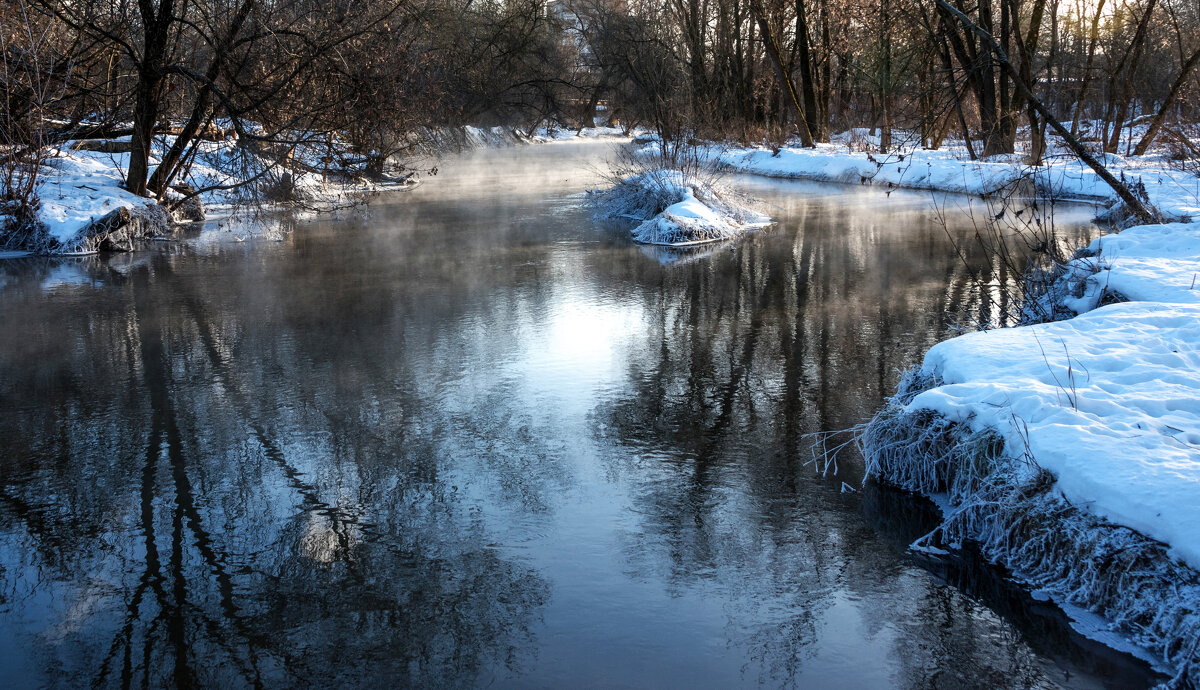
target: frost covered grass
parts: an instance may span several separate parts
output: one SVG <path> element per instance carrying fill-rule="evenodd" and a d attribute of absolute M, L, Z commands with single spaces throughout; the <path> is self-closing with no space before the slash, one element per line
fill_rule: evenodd
<path fill-rule="evenodd" d="M 1052 473 L 1036 464 L 1027 444 L 1015 448 L 992 428 L 961 421 L 911 403 L 921 395 L 944 384 L 940 379 L 915 369 L 909 373 L 896 396 L 870 421 L 858 429 L 856 440 L 867 462 L 868 474 L 902 488 L 936 498 L 943 508 L 945 521 L 913 546 L 920 550 L 959 549 L 967 540 L 977 543 L 984 556 L 1014 572 L 1026 585 L 1064 605 L 1079 618 L 1075 607 L 1102 616 L 1104 626 L 1140 646 L 1159 667 L 1175 673 L 1173 684 L 1183 688 L 1200 680 L 1200 574 L 1176 557 L 1168 545 L 1089 512 L 1087 502 L 1075 503 L 1060 491 Z M 1099 630 L 1083 630 L 1099 638 Z"/>

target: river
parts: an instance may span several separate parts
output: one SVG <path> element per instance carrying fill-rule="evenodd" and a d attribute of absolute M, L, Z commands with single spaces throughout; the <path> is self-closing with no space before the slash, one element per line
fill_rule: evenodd
<path fill-rule="evenodd" d="M 933 220 L 930 194 L 742 178 L 733 182 L 761 199 L 779 224 L 735 242 L 681 255 L 634 245 L 622 229 L 592 221 L 581 192 L 600 183 L 610 143 L 524 146 L 451 157 L 423 185 L 337 217 L 299 223 L 276 241 L 215 228 L 125 256 L 0 261 L 0 676 L 7 687 L 63 686 L 726 687 L 1144 687 L 1158 679 L 1144 664 L 1073 633 L 1055 607 L 1035 601 L 975 558 L 920 559 L 905 547 L 936 521 L 924 502 L 862 482 L 863 465 L 850 448 L 829 471 L 812 462 L 810 433 L 847 428 L 871 416 L 908 366 L 978 304 L 978 293 L 950 238 L 967 243 L 975 228 L 960 198 L 947 201 L 948 231 Z M 1060 209 L 1059 228 L 1080 239 L 1090 232 L 1087 209 Z"/>

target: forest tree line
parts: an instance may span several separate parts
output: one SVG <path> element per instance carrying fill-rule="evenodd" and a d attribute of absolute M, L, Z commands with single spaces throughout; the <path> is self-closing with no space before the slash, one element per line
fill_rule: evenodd
<path fill-rule="evenodd" d="M 1096 153 L 1142 154 L 1157 141 L 1182 156 L 1196 157 L 1193 126 L 1200 118 L 1200 2 L 1193 0 L 439 0 L 0 0 L 0 85 L 6 102 L 0 116 L 0 145 L 9 163 L 70 139 L 129 136 L 127 190 L 160 198 L 187 168 L 199 142 L 223 137 L 256 154 L 286 160 L 299 141 L 342 141 L 368 171 L 407 149 L 419 128 L 502 124 L 531 131 L 541 125 L 588 127 L 600 113 L 625 126 L 647 125 L 666 138 L 691 137 L 780 143 L 797 136 L 802 145 L 828 141 L 833 133 L 868 128 L 862 148 L 886 151 L 905 146 L 937 148 L 950 138 L 964 142 L 971 158 L 1018 152 L 1041 159 L 1051 115 Z"/>
<path fill-rule="evenodd" d="M 668 126 L 713 137 L 757 140 L 798 136 L 803 143 L 827 141 L 832 133 L 861 127 L 876 130 L 879 148 L 891 149 L 895 136 L 911 137 L 907 144 L 937 149 L 949 136 L 967 141 L 971 157 L 1016 152 L 1018 132 L 1023 131 L 1035 161 L 1043 150 L 1047 124 L 1020 88 L 1022 82 L 1069 130 L 1105 153 L 1142 154 L 1161 136 L 1185 148 L 1193 146 L 1187 124 L 1196 122 L 1200 95 L 1200 3 L 1192 0 L 637 0 L 615 5 L 609 0 L 566 0 L 579 16 L 600 90 L 610 90 L 615 101 L 636 109 L 638 119 L 672 116 Z M 1016 71 L 1015 77 L 1000 67 L 1000 55 L 978 29 L 989 35 Z M 1121 134 L 1136 124 L 1146 125 L 1133 140 Z"/>

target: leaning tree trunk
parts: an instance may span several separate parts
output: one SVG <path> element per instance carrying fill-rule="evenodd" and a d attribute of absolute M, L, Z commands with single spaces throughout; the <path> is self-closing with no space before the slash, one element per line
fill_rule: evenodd
<path fill-rule="evenodd" d="M 1190 74 L 1200 62 L 1200 49 L 1197 49 L 1184 64 L 1180 73 L 1150 124 L 1146 132 L 1135 148 L 1134 155 L 1144 155 L 1162 127 L 1169 110 L 1174 104 L 1180 92 L 1186 84 Z"/>
<path fill-rule="evenodd" d="M 751 10 L 754 15 L 759 26 L 768 57 L 774 68 L 783 90 L 784 100 L 796 117 L 802 143 L 805 148 L 814 148 L 815 144 L 810 130 L 807 123 L 807 117 L 797 95 L 790 71 L 782 60 L 781 53 L 776 37 L 769 24 L 760 0 L 750 0 Z"/>
<path fill-rule="evenodd" d="M 148 190 L 161 198 L 174 179 L 189 147 L 199 132 L 202 125 L 209 118 L 214 96 L 214 84 L 227 55 L 253 8 L 257 0 L 243 0 L 226 33 L 224 42 L 220 44 L 211 59 L 198 93 L 189 118 L 151 177 L 148 184 Z"/>
<path fill-rule="evenodd" d="M 1115 177 L 1093 156 L 1085 148 L 1038 98 L 1032 92 L 1022 79 L 1002 48 L 989 33 L 974 23 L 963 13 L 952 6 L 945 0 L 936 0 L 937 4 L 950 13 L 966 28 L 980 37 L 982 43 L 996 55 L 997 61 L 1013 81 L 1015 86 L 1042 117 L 1064 140 L 1076 155 L 1082 161 L 1109 185 L 1132 213 L 1143 223 L 1153 223 L 1159 220 L 1131 191 L 1128 187 Z"/>

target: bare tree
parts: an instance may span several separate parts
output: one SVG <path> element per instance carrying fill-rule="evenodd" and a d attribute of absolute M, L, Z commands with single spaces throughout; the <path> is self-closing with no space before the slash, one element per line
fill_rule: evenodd
<path fill-rule="evenodd" d="M 15 0 L 0 6 L 0 93 L 4 105 L 0 112 L 0 233 L 0 247 L 21 246 L 36 225 L 37 189 L 41 168 L 48 154 L 46 146 L 52 106 L 62 98 L 74 66 L 72 53 L 61 51 L 56 42 L 55 21 L 36 16 L 24 0 Z"/>

